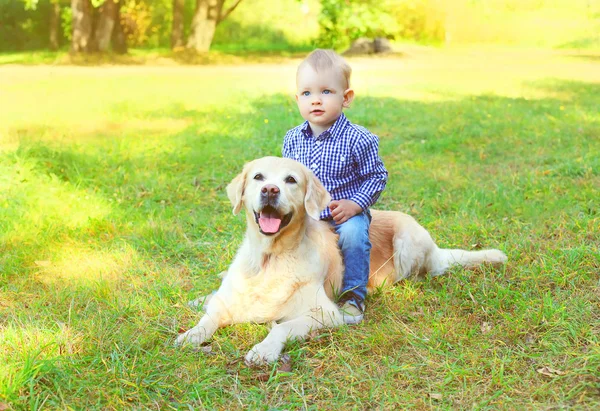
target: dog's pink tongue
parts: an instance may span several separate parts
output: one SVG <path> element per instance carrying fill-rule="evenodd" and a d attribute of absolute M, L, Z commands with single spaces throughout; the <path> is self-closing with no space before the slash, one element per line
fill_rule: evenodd
<path fill-rule="evenodd" d="M 273 234 L 278 232 L 281 223 L 281 219 L 268 216 L 264 216 L 263 218 L 262 215 L 259 219 L 259 223 L 261 230 L 265 233 Z"/>

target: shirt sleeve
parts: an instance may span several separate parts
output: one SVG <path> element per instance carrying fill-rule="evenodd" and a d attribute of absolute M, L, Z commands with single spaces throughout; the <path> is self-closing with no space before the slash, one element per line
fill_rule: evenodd
<path fill-rule="evenodd" d="M 364 211 L 375 203 L 386 186 L 388 177 L 388 173 L 383 164 L 378 153 L 379 141 L 378 137 L 370 133 L 358 140 L 353 149 L 353 159 L 357 167 L 357 171 L 359 175 L 363 180 L 359 189 L 350 199 L 358 204 Z"/>
<path fill-rule="evenodd" d="M 284 138 L 282 149 L 282 157 L 287 158 L 292 158 L 291 137 L 293 133 L 293 128 L 292 130 L 288 130 Z"/>

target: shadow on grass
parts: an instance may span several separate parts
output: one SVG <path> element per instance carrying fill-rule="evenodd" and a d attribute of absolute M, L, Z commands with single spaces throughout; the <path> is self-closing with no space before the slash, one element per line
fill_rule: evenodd
<path fill-rule="evenodd" d="M 197 111 L 174 105 L 155 112 L 128 113 L 149 122 L 163 119 L 182 119 L 185 126 L 176 132 L 139 133 L 134 130 L 95 131 L 91 139 L 74 133 L 69 136 L 70 142 L 58 144 L 36 140 L 36 136 L 50 132 L 33 127 L 19 132 L 22 142 L 19 150 L 1 160 L 6 168 L 28 167 L 29 179 L 11 182 L 12 197 L 24 199 L 9 205 L 3 238 L 5 252 L 17 257 L 4 272 L 10 276 L 22 271 L 22 267 L 34 267 L 33 260 L 42 258 L 60 238 L 97 242 L 100 231 L 109 227 L 114 241 L 126 240 L 145 253 L 170 260 L 200 258 L 197 248 L 208 231 L 213 242 L 219 230 L 240 235 L 242 222 L 230 216 L 224 188 L 246 161 L 266 155 L 279 155 L 283 134 L 300 121 L 293 102 L 283 94 L 253 101 L 251 113 L 235 113 L 228 110 Z M 390 173 L 390 181 L 378 207 L 402 210 L 432 222 L 466 211 L 482 224 L 486 214 L 493 211 L 499 218 L 518 215 L 525 219 L 549 218 L 566 210 L 596 212 L 587 194 L 581 196 L 584 203 L 575 203 L 568 197 L 553 197 L 555 190 L 565 190 L 581 178 L 597 179 L 599 171 L 598 140 L 600 125 L 596 105 L 600 84 L 552 81 L 531 85 L 562 97 L 530 100 L 485 95 L 462 100 L 425 103 L 384 98 L 359 98 L 348 114 L 352 121 L 368 128 L 380 136 L 381 153 Z M 44 199 L 38 199 L 36 216 L 26 213 L 29 184 L 49 191 L 48 203 L 59 204 L 79 197 L 96 198 L 97 204 L 90 207 L 87 224 L 84 212 L 79 218 L 82 222 L 70 228 L 59 207 L 44 207 Z M 27 236 L 27 219 L 33 219 L 42 227 L 53 227 L 42 239 L 29 238 L 33 250 L 27 255 L 18 252 L 21 246 L 13 239 Z M 94 213 L 93 207 L 108 210 L 103 214 Z M 95 235 L 85 234 L 93 224 Z M 51 195 L 62 190 L 55 199 Z"/>
<path fill-rule="evenodd" d="M 25 65 L 49 65 L 100 66 L 118 65 L 135 66 L 147 65 L 166 66 L 189 65 L 235 65 L 253 63 L 279 63 L 292 58 L 300 58 L 305 56 L 307 52 L 304 48 L 282 48 L 278 50 L 264 50 L 252 48 L 230 48 L 217 46 L 208 53 L 200 53 L 193 50 L 183 48 L 178 50 L 160 49 L 142 49 L 132 50 L 127 54 L 123 55 L 111 53 L 96 53 L 72 54 L 65 50 L 55 52 L 47 51 L 19 52 L 10 52 L 0 53 L 0 66 L 12 64 Z"/>

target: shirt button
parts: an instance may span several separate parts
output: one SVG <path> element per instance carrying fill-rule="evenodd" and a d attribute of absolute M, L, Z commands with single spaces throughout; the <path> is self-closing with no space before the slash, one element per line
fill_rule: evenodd
<path fill-rule="evenodd" d="M 321 141 L 320 140 L 316 140 L 316 144 L 321 144 Z"/>
<path fill-rule="evenodd" d="M 311 170 L 312 168 L 313 170 L 317 168 L 317 165 L 313 163 L 311 166 Z"/>

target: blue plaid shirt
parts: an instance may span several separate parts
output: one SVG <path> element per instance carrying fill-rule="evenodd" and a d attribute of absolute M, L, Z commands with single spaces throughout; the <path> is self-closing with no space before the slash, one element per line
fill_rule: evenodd
<path fill-rule="evenodd" d="M 378 154 L 379 138 L 363 127 L 351 123 L 342 113 L 333 125 L 319 136 L 315 138 L 307 121 L 287 132 L 284 140 L 282 153 L 283 157 L 294 159 L 306 166 L 318 177 L 331 196 L 333 200 L 349 199 L 356 202 L 364 211 L 374 204 L 385 187 L 388 174 Z M 321 214 L 321 219 L 328 219 L 332 217 L 328 207 Z"/>

